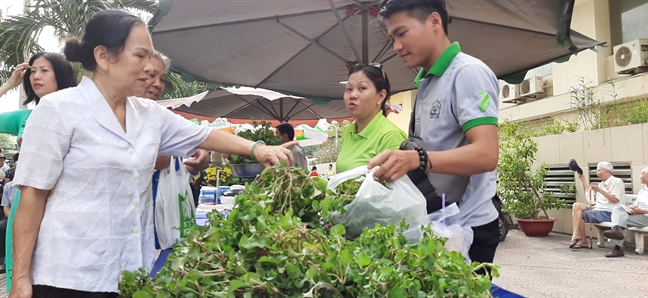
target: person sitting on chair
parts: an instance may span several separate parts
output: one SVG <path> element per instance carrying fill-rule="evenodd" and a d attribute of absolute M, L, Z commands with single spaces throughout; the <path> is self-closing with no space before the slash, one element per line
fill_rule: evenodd
<path fill-rule="evenodd" d="M 626 235 L 628 227 L 648 227 L 648 166 L 647 168 L 642 169 L 640 178 L 642 183 L 645 185 L 638 193 L 636 201 L 631 206 L 619 205 L 615 206 L 612 211 L 611 220 L 613 225 L 614 225 L 612 229 L 604 232 L 604 236 L 610 239 L 611 243 L 615 244 L 613 251 L 607 254 L 606 257 L 620 257 L 625 255 L 622 249 L 624 239 Z"/>
<path fill-rule="evenodd" d="M 612 175 L 613 167 L 609 162 L 602 161 L 597 164 L 597 177 L 602 181 L 597 185 L 593 185 L 587 188 L 587 184 L 583 175 L 579 174 L 579 178 L 582 182 L 588 204 L 578 202 L 573 205 L 572 210 L 573 232 L 569 248 L 585 248 L 589 246 L 585 235 L 585 223 L 593 223 L 610 222 L 613 208 L 618 205 L 623 205 L 625 196 L 624 194 L 625 188 L 624 184 L 622 180 Z M 590 196 L 594 199 L 595 205 L 591 207 Z"/>

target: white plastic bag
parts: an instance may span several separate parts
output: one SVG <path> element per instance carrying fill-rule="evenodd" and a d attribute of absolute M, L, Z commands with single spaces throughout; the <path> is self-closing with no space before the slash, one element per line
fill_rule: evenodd
<path fill-rule="evenodd" d="M 457 224 L 446 225 L 443 220 L 455 215 L 459 213 L 460 208 L 454 203 L 440 210 L 435 211 L 420 219 L 418 225 L 413 226 L 404 232 L 405 237 L 409 240 L 420 241 L 422 236 L 421 228 L 430 224 L 432 224 L 432 229 L 435 235 L 441 237 L 448 238 L 448 241 L 444 244 L 447 250 L 460 252 L 466 260 L 467 264 L 472 264 L 468 253 L 473 241 L 473 231 L 471 227 Z"/>
<path fill-rule="evenodd" d="M 346 212 L 338 221 L 346 227 L 346 236 L 351 239 L 357 238 L 362 232 L 364 228 L 374 228 L 376 223 L 385 226 L 391 222 L 398 226 L 404 217 L 408 226 L 418 226 L 419 221 L 426 216 L 426 202 L 424 197 L 406 175 L 391 183 L 387 183 L 387 188 L 374 179 L 374 174 L 378 167 L 368 171 L 366 164 L 351 170 L 332 176 L 327 188 L 334 191 L 337 186 L 346 181 L 365 176 L 354 200 L 349 204 L 345 206 Z"/>
<path fill-rule="evenodd" d="M 172 156 L 169 168 L 161 170 L 158 186 L 155 208 L 155 224 L 159 243 L 161 248 L 165 249 L 169 248 L 178 241 L 182 241 L 187 235 L 190 228 L 196 224 L 195 213 L 195 209 L 193 195 L 189 183 L 190 175 L 183 164 Z M 179 168 L 176 172 L 176 160 Z"/>

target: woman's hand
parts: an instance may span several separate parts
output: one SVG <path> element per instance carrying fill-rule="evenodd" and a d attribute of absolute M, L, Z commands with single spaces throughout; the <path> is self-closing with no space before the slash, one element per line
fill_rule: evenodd
<path fill-rule="evenodd" d="M 192 158 L 184 160 L 184 163 L 189 173 L 193 175 L 197 175 L 201 171 L 207 169 L 211 163 L 210 152 L 202 149 L 198 149 Z"/>
<path fill-rule="evenodd" d="M 32 298 L 32 285 L 29 277 L 24 277 L 22 278 L 15 278 L 13 279 L 10 291 L 9 298 Z"/>
<path fill-rule="evenodd" d="M 24 75 L 26 70 L 30 67 L 27 61 L 23 63 L 16 66 L 14 71 L 13 71 L 11 76 L 7 82 L 6 83 L 7 85 L 10 89 L 20 85 L 23 81 Z"/>
<path fill-rule="evenodd" d="M 20 85 L 22 82 L 24 77 L 25 71 L 29 66 L 28 62 L 25 62 L 15 67 L 17 68 L 13 71 L 8 81 L 4 83 L 4 84 L 0 86 L 0 96 L 4 95 L 6 93 L 11 89 L 15 87 Z"/>
<path fill-rule="evenodd" d="M 254 156 L 260 163 L 266 167 L 268 167 L 280 164 L 281 161 L 284 161 L 288 166 L 292 166 L 293 162 L 293 156 L 291 152 L 288 148 L 297 144 L 299 142 L 293 141 L 284 144 L 280 146 L 268 146 L 259 144 L 255 147 L 253 152 Z"/>

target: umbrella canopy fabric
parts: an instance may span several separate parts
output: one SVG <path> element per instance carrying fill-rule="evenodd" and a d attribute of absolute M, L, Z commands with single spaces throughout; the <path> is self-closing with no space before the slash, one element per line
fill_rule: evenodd
<path fill-rule="evenodd" d="M 286 95 L 268 90 L 242 87 L 240 88 L 223 88 L 207 91 L 191 97 L 157 101 L 161 105 L 171 109 L 198 115 L 216 117 L 250 119 L 274 119 L 280 121 L 331 118 L 343 118 L 349 116 L 344 102 L 339 100 L 321 100 L 315 101 L 305 98 Z"/>
<path fill-rule="evenodd" d="M 380 62 L 390 79 L 392 93 L 414 89 L 413 83 L 417 70 L 407 69 L 394 52 L 385 27 L 378 19 L 379 0 L 217 0 L 205 1 L 183 0 L 161 0 L 160 9 L 151 21 L 153 40 L 156 48 L 172 58 L 173 68 L 189 80 L 197 79 L 229 86 L 240 85 L 276 90 L 290 94 L 313 98 L 341 99 L 348 75 L 347 62 Z M 571 16 L 575 0 L 481 0 L 477 1 L 445 0 L 452 20 L 449 26 L 450 41 L 459 41 L 463 51 L 484 61 L 500 78 L 516 74 L 579 51 L 602 44 L 570 29 Z"/>

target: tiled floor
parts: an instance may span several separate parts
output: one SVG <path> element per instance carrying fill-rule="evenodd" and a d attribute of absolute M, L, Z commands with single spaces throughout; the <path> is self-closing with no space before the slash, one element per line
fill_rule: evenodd
<path fill-rule="evenodd" d="M 501 243 L 497 251 L 495 262 L 500 265 L 500 277 L 495 279 L 494 283 L 503 288 L 526 297 L 577 297 L 581 298 L 608 297 L 648 297 L 648 251 L 643 255 L 636 255 L 633 247 L 627 247 L 625 251 L 626 257 L 609 259 L 604 256 L 611 248 L 602 249 L 595 246 L 593 250 L 585 249 L 572 250 L 567 248 L 570 237 L 566 235 L 554 234 L 544 238 L 537 238 L 527 237 L 521 232 L 517 230 L 512 230 L 505 241 Z M 7 297 L 4 273 L 0 278 L 0 298 Z"/>
<path fill-rule="evenodd" d="M 529 297 L 648 297 L 648 252 L 638 256 L 634 251 L 634 247 L 626 247 L 624 251 L 626 256 L 618 258 L 606 258 L 605 254 L 611 251 L 611 244 L 606 244 L 607 248 L 597 248 L 595 238 L 593 249 L 568 249 L 570 236 L 552 233 L 548 237 L 540 238 L 526 237 L 520 230 L 512 230 L 506 240 L 500 243 L 495 258 L 495 263 L 500 264 L 500 277 L 494 280 L 495 284 L 512 292 Z"/>

